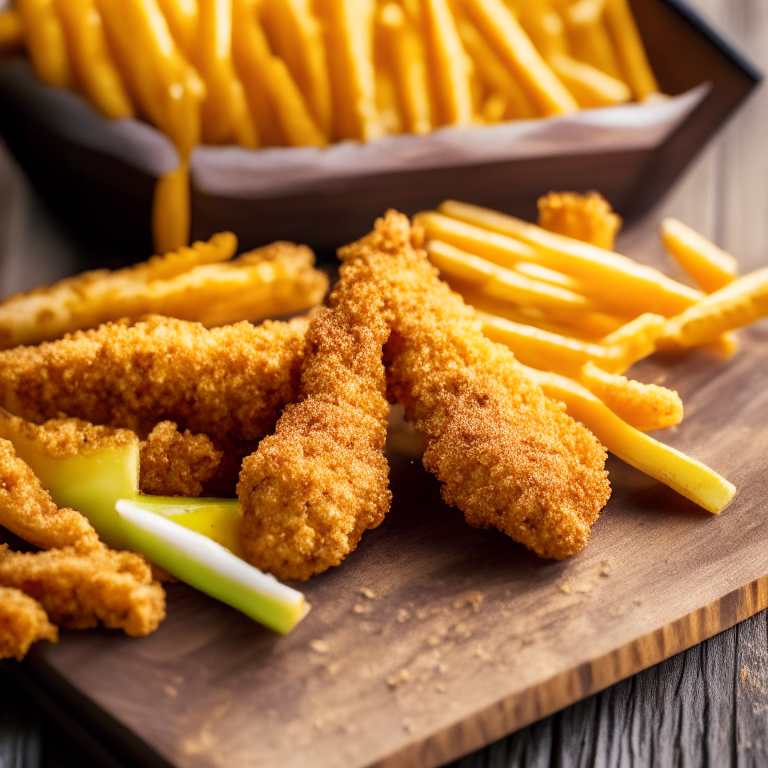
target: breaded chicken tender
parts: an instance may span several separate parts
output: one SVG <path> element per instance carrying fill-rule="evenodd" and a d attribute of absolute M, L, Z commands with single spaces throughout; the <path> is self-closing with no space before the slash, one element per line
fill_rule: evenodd
<path fill-rule="evenodd" d="M 43 552 L 25 553 L 9 552 L 7 545 L 0 545 L 0 586 L 18 589 L 40 602 L 53 623 L 65 628 L 82 629 L 93 627 L 100 621 L 108 628 L 121 628 L 130 636 L 142 636 L 154 631 L 165 615 L 165 594 L 162 587 L 152 580 L 151 568 L 141 556 L 133 553 L 112 551 L 103 545 L 85 554 L 70 547 Z"/>
<path fill-rule="evenodd" d="M 182 433 L 174 422 L 164 421 L 154 427 L 145 441 L 141 442 L 140 467 L 140 489 L 142 493 L 165 496 L 197 497 L 203 493 L 204 486 L 214 478 L 223 456 L 223 451 L 217 451 L 209 437 L 203 434 L 194 434 L 187 430 Z"/>
<path fill-rule="evenodd" d="M 442 481 L 445 502 L 460 508 L 471 525 L 485 528 L 494 526 L 543 557 L 561 559 L 581 549 L 589 539 L 590 527 L 611 494 L 605 468 L 606 451 L 589 431 L 566 415 L 561 405 L 546 398 L 539 388 L 526 379 L 510 351 L 484 338 L 472 309 L 440 279 L 421 248 L 422 238 L 404 216 L 390 211 L 369 236 L 339 251 L 345 265 L 356 264 L 359 277 L 375 284 L 385 299 L 385 311 L 391 319 L 392 334 L 386 348 L 390 394 L 405 406 L 406 414 L 427 441 L 423 464 Z"/>
<path fill-rule="evenodd" d="M 18 457 L 11 442 L 0 437 L 0 525 L 33 545 L 45 549 L 73 546 L 80 552 L 86 552 L 99 546 L 98 536 L 86 517 L 73 509 L 59 509 L 28 465 Z"/>
<path fill-rule="evenodd" d="M 613 250 L 616 236 L 621 228 L 623 219 L 613 211 L 611 205 L 597 192 L 582 194 L 566 192 L 552 192 L 538 199 L 539 226 L 550 231 L 576 239 L 609 250 Z"/>
<path fill-rule="evenodd" d="M 225 452 L 217 474 L 217 489 L 234 491 L 241 459 L 255 450 L 261 438 L 272 431 L 285 404 L 295 400 L 308 320 L 302 317 L 286 322 L 267 321 L 256 327 L 246 322 L 207 331 L 201 324 L 154 316 L 132 325 L 112 323 L 35 347 L 21 347 L 0 352 L 0 406 L 36 424 L 65 414 L 98 424 L 130 429 L 144 439 L 158 423 L 170 419 L 181 429 L 209 435 L 216 449 Z"/>
<path fill-rule="evenodd" d="M 304 580 L 340 563 L 357 545 L 364 531 L 379 525 L 390 506 L 391 494 L 388 488 L 389 467 L 383 455 L 389 410 L 385 394 L 386 382 L 381 349 L 389 334 L 389 326 L 380 312 L 383 302 L 374 285 L 357 281 L 354 265 L 342 267 L 340 280 L 330 299 L 331 308 L 317 312 L 307 334 L 307 349 L 297 403 L 287 406 L 273 435 L 265 438 L 256 452 L 244 461 L 237 492 L 243 506 L 241 542 L 247 561 L 282 578 Z"/>
<path fill-rule="evenodd" d="M 20 661 L 27 653 L 32 644 L 41 640 L 56 642 L 58 638 L 58 630 L 49 620 L 44 608 L 35 600 L 17 589 L 0 587 L 0 659 L 13 658 Z"/>

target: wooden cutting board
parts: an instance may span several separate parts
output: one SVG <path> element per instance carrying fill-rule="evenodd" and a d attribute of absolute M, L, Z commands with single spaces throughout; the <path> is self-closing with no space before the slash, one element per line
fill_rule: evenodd
<path fill-rule="evenodd" d="M 726 363 L 699 351 L 674 360 L 649 360 L 632 370 L 637 378 L 678 388 L 687 409 L 684 423 L 659 437 L 708 464 L 737 485 L 738 495 L 723 514 L 713 516 L 612 457 L 608 463 L 613 493 L 584 551 L 562 563 L 542 561 L 498 532 L 475 530 L 441 500 L 438 483 L 421 468 L 412 434 L 396 414 L 388 443 L 394 506 L 385 520 L 342 565 L 302 585 L 314 609 L 289 637 L 280 637 L 183 585 L 170 586 L 168 618 L 153 636 L 135 641 L 112 631 L 65 633 L 59 645 L 39 645 L 28 661 L 31 670 L 73 701 L 85 704 L 128 745 L 141 750 L 143 764 L 169 764 L 179 768 L 362 768 L 366 766 L 439 766 L 699 642 L 768 606 L 768 326 L 765 322 L 742 334 L 743 351 Z"/>

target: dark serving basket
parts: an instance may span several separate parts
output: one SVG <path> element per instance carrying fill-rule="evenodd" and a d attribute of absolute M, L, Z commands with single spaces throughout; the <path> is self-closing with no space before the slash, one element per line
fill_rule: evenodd
<path fill-rule="evenodd" d="M 599 189 L 628 220 L 639 217 L 658 201 L 694 157 L 760 81 L 761 74 L 681 0 L 631 0 L 653 69 L 664 93 L 678 97 L 666 103 L 615 107 L 545 120 L 484 127 L 442 129 L 427 136 L 396 136 L 366 145 L 344 142 L 324 150 L 280 148 L 261 150 L 201 147 L 192 156 L 192 237 L 199 240 L 225 228 L 236 232 L 243 247 L 253 247 L 282 238 L 307 243 L 323 254 L 363 234 L 386 208 L 394 207 L 411 214 L 452 197 L 528 217 L 535 215 L 535 198 L 553 189 Z M 77 96 L 37 84 L 25 62 L 16 59 L 0 65 L 0 134 L 41 195 L 84 244 L 142 259 L 151 251 L 150 212 L 155 179 L 177 163 L 174 147 L 157 130 L 135 121 L 105 121 Z"/>

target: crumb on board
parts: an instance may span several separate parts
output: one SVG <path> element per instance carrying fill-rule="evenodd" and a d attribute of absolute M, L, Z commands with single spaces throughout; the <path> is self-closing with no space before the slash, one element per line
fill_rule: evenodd
<path fill-rule="evenodd" d="M 459 597 L 455 600 L 453 605 L 454 609 L 459 610 L 468 605 L 470 605 L 474 612 L 478 612 L 483 602 L 484 598 L 483 594 L 478 591 L 473 591 Z"/>
<path fill-rule="evenodd" d="M 748 671 L 747 669 L 744 665 L 741 669 L 739 674 L 740 680 L 743 684 L 745 682 L 748 676 Z"/>
<path fill-rule="evenodd" d="M 170 697 L 175 697 L 179 694 L 178 693 L 177 689 L 173 686 L 169 685 L 167 685 L 164 689 L 165 694 Z"/>
<path fill-rule="evenodd" d="M 428 617 L 429 613 L 428 609 L 424 608 L 421 608 L 417 610 L 415 614 L 417 619 L 422 620 L 426 619 Z"/>
<path fill-rule="evenodd" d="M 369 605 L 355 604 L 353 608 L 353 612 L 357 614 L 366 614 L 371 612 L 373 608 Z"/>
<path fill-rule="evenodd" d="M 560 586 L 560 591 L 566 594 L 570 594 L 572 592 L 572 588 L 570 584 L 567 582 L 563 582 Z"/>
<path fill-rule="evenodd" d="M 360 594 L 369 599 L 374 599 L 376 595 L 375 595 L 374 591 L 366 587 L 364 587 L 359 590 Z"/>
<path fill-rule="evenodd" d="M 310 641 L 309 646 L 310 644 L 311 649 L 319 653 L 326 653 L 331 649 L 326 641 L 319 639 L 315 639 Z"/>
<path fill-rule="evenodd" d="M 430 635 L 426 641 L 429 646 L 434 647 L 440 644 L 442 639 L 439 635 Z"/>
<path fill-rule="evenodd" d="M 601 563 L 599 572 L 601 577 L 607 577 L 611 574 L 612 565 L 609 560 L 603 560 Z"/>
<path fill-rule="evenodd" d="M 397 619 L 398 623 L 403 623 L 409 619 L 410 615 L 407 609 L 402 608 L 398 610 Z"/>
<path fill-rule="evenodd" d="M 387 679 L 387 683 L 390 688 L 397 688 L 402 685 L 406 683 L 410 680 L 410 672 L 406 669 L 402 669 L 398 672 Z"/>
<path fill-rule="evenodd" d="M 478 645 L 475 650 L 475 656 L 481 660 L 485 662 L 492 660 L 492 655 L 488 652 L 480 645 Z"/>
<path fill-rule="evenodd" d="M 409 733 L 413 733 L 415 730 L 415 725 L 411 720 L 405 719 L 403 721 L 403 726 L 405 730 Z"/>
<path fill-rule="evenodd" d="M 440 693 L 444 693 L 448 690 L 445 684 L 441 682 L 438 682 L 435 686 L 435 690 Z"/>

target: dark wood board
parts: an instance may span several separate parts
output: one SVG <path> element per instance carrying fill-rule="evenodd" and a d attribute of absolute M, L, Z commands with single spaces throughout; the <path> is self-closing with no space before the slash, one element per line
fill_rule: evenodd
<path fill-rule="evenodd" d="M 699 352 L 674 360 L 650 360 L 632 370 L 644 381 L 663 381 L 679 390 L 688 410 L 684 424 L 661 435 L 664 440 L 712 466 L 738 486 L 738 496 L 721 516 L 710 515 L 615 459 L 608 460 L 614 493 L 584 551 L 564 563 L 543 562 L 497 532 L 469 529 L 460 512 L 442 504 L 437 483 L 423 470 L 401 422 L 391 432 L 393 508 L 380 529 L 367 533 L 357 551 L 342 565 L 304 585 L 314 610 L 289 637 L 278 637 L 231 610 L 177 584 L 169 590 L 169 615 L 157 634 L 137 641 L 109 632 L 70 633 L 56 646 L 40 646 L 30 660 L 32 670 L 96 705 L 109 719 L 178 768 L 280 766 L 284 767 L 438 766 L 712 636 L 768 605 L 768 528 L 764 523 L 768 474 L 768 326 L 764 323 L 743 334 L 743 350 L 727 364 Z M 366 598 L 360 589 L 371 589 L 376 597 Z"/>

